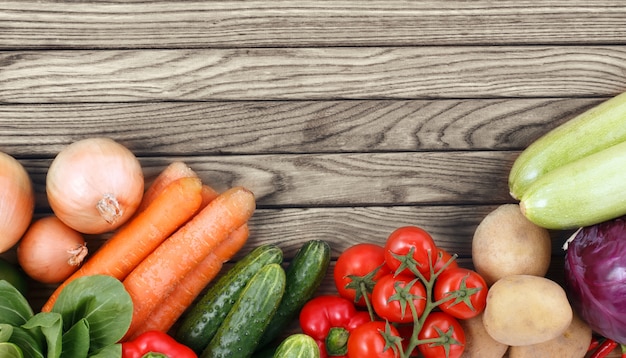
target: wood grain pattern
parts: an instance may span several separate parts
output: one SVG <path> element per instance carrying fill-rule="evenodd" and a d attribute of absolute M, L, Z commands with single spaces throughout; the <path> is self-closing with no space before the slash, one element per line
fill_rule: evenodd
<path fill-rule="evenodd" d="M 505 178 L 516 154 L 512 152 L 482 151 L 459 152 L 427 152 L 319 154 L 174 157 L 152 157 L 139 158 L 147 177 L 152 177 L 173 160 L 182 160 L 198 173 L 202 180 L 221 191 L 236 185 L 243 185 L 253 191 L 260 207 L 300 207 L 368 205 L 388 205 L 498 203 L 511 201 L 506 181 L 494 182 L 493 178 Z M 45 177 L 51 160 L 23 160 L 25 166 L 32 178 L 38 197 L 38 206 L 47 208 L 45 197 Z"/>
<path fill-rule="evenodd" d="M 457 0 L 441 2 L 436 0 L 420 1 L 395 0 L 362 2 L 345 0 L 335 1 L 328 0 L 306 1 L 285 0 L 279 1 L 145 1 L 14 1 L 0 1 L 0 48 L 116 48 L 281 47 L 463 45 L 499 44 L 572 44 L 577 43 L 624 44 L 626 39 L 626 7 L 622 1 L 539 1 L 467 1 Z"/>
<path fill-rule="evenodd" d="M 542 97 L 614 96 L 625 89 L 626 48 L 619 46 L 504 47 L 481 47 L 328 48 L 175 50 L 43 51 L 0 52 L 0 103 L 124 102 L 137 101 L 278 100 L 379 99 Z"/>
<path fill-rule="evenodd" d="M 68 144 L 85 137 L 108 136 L 129 147 L 140 159 L 148 184 L 171 160 L 185 160 L 205 181 L 221 191 L 233 185 L 247 185 L 257 196 L 258 208 L 250 222 L 251 238 L 237 258 L 261 243 L 272 242 L 284 249 L 286 265 L 304 241 L 322 238 L 331 244 L 333 260 L 348 246 L 361 242 L 382 243 L 397 226 L 418 225 L 430 232 L 440 246 L 458 255 L 461 266 L 472 267 L 471 244 L 474 229 L 487 214 L 501 204 L 513 202 L 507 187 L 508 170 L 519 152 L 544 133 L 602 101 L 626 90 L 626 2 L 615 0 L 496 1 L 488 0 L 389 0 L 385 1 L 321 0 L 238 1 L 108 0 L 0 0 L 0 150 L 18 158 L 31 174 L 37 195 L 37 217 L 50 214 L 45 193 L 45 175 L 54 156 Z M 563 283 L 563 242 L 572 232 L 553 231 L 552 262 L 548 277 Z M 37 310 L 55 286 L 32 282 L 29 300 Z M 96 250 L 110 235 L 88 236 L 90 250 Z M 331 268 L 319 293 L 335 293 Z M 15 249 L 0 255 L 15 262 Z"/>
<path fill-rule="evenodd" d="M 534 98 L 526 99 L 412 100 L 275 101 L 116 103 L 97 104 L 83 103 L 70 104 L 12 105 L 0 106 L 0 150 L 18 157 L 32 157 L 51 158 L 63 148 L 79 138 L 106 135 L 126 145 L 138 156 L 232 154 L 293 154 L 316 153 L 476 150 L 521 150 L 545 132 L 604 100 L 600 98 Z"/>

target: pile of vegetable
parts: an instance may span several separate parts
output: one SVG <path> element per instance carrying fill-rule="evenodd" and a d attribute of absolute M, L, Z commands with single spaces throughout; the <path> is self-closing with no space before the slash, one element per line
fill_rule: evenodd
<path fill-rule="evenodd" d="M 245 246 L 249 236 L 248 222 L 256 208 L 254 193 L 238 185 L 218 194 L 183 162 L 172 162 L 147 187 L 139 161 L 128 148 L 108 138 L 88 138 L 68 145 L 52 161 L 46 179 L 46 196 L 53 214 L 34 218 L 35 194 L 28 173 L 15 158 L 0 152 L 0 254 L 15 247 L 19 269 L 36 281 L 58 286 L 37 314 L 24 297 L 25 288 L 16 267 L 0 259 L 0 356 L 5 357 L 170 357 L 276 357 L 425 357 L 548 357 L 557 356 L 602 358 L 626 341 L 625 301 L 626 233 L 626 93 L 609 100 L 558 127 L 534 142 L 516 159 L 510 171 L 509 189 L 519 203 L 499 205 L 478 224 L 472 239 L 472 269 L 459 266 L 455 256 L 436 244 L 430 233 L 414 225 L 398 227 L 386 239 L 384 245 L 362 242 L 345 249 L 337 259 L 333 273 L 336 294 L 316 294 L 330 264 L 330 245 L 319 239 L 304 243 L 290 262 L 284 262 L 281 248 L 267 243 L 252 249 L 226 271 L 223 266 Z M 566 244 L 565 281 L 562 285 L 546 277 L 552 256 L 552 230 L 576 230 Z M 107 233 L 110 237 L 96 252 L 88 252 L 88 235 Z M 285 336 L 293 322 L 299 323 L 300 332 Z"/>
<path fill-rule="evenodd" d="M 520 200 L 520 208 L 526 218 L 541 227 L 554 230 L 577 229 L 564 247 L 567 251 L 565 267 L 565 289 L 575 311 L 597 336 L 601 337 L 602 343 L 591 355 L 595 358 L 603 357 L 621 343 L 622 352 L 626 356 L 626 322 L 623 318 L 626 314 L 623 287 L 626 264 L 623 253 L 625 246 L 623 240 L 626 236 L 624 217 L 626 213 L 626 177 L 623 169 L 626 165 L 626 92 L 602 103 L 556 128 L 534 142 L 516 159 L 510 172 L 509 185 L 512 196 Z M 597 341 L 594 337 L 590 346 L 595 347 Z"/>
<path fill-rule="evenodd" d="M 285 270 L 281 266 L 283 254 L 281 249 L 271 244 L 265 244 L 257 247 L 234 265 L 228 272 L 212 285 L 200 299 L 186 314 L 176 332 L 176 339 L 193 349 L 201 357 L 248 357 L 270 344 L 279 337 L 298 314 L 303 305 L 313 296 L 325 276 L 330 263 L 330 246 L 322 240 L 312 240 L 303 244 Z"/>
<path fill-rule="evenodd" d="M 339 257 L 335 266 L 334 277 L 338 295 L 324 295 L 316 297 L 306 303 L 300 314 L 300 323 L 302 331 L 316 340 L 322 357 L 334 356 L 357 357 L 410 357 L 419 352 L 425 357 L 460 357 L 465 348 L 465 334 L 460 322 L 480 315 L 485 308 L 488 289 L 486 282 L 477 272 L 459 266 L 454 256 L 437 246 L 429 233 L 417 226 L 405 226 L 394 230 L 386 240 L 384 246 L 368 243 L 357 244 L 345 250 Z"/>
<path fill-rule="evenodd" d="M 167 332 L 203 290 L 219 273 L 224 263 L 233 257 L 246 243 L 249 234 L 247 222 L 255 210 L 255 196 L 244 187 L 233 187 L 220 194 L 203 183 L 194 171 L 181 162 L 173 162 L 160 173 L 145 191 L 143 172 L 136 157 L 127 148 L 107 138 L 89 138 L 72 143 L 60 152 L 51 163 L 46 179 L 46 192 L 53 214 L 40 218 L 33 218 L 34 194 L 29 176 L 19 162 L 7 155 L 1 155 L 2 173 L 8 192 L 0 206 L 8 218 L 14 216 L 20 219 L 7 224 L 2 238 L 3 252 L 16 246 L 18 264 L 32 280 L 59 285 L 36 316 L 24 310 L 20 320 L 11 320 L 2 332 L 2 339 L 13 352 L 19 351 L 27 357 L 58 357 L 63 351 L 63 357 L 121 357 L 121 342 L 131 342 L 149 332 Z M 94 253 L 87 253 L 86 234 L 111 233 L 111 237 Z M 88 339 L 104 330 L 111 333 L 106 342 L 111 348 L 91 339 L 91 348 L 73 335 Z M 98 317 L 107 315 L 105 323 L 116 327 L 103 329 L 82 317 Z M 61 320 L 63 331 L 49 333 L 54 322 L 59 314 L 71 317 Z M 85 295 L 98 293 L 98 299 L 77 295 L 78 303 L 67 299 L 79 289 Z M 7 282 L 10 287 L 2 296 L 15 296 L 17 288 Z M 126 296 L 126 304 L 108 308 L 105 303 L 114 303 Z M 26 344 L 24 331 L 39 344 Z M 117 317 L 114 312 L 124 307 L 127 317 Z M 104 277 L 117 283 L 118 289 L 103 281 Z M 89 347 L 88 355 L 83 346 Z"/>

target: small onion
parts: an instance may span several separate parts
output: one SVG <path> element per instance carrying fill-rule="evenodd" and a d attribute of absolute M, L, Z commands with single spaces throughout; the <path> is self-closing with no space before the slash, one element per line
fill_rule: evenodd
<path fill-rule="evenodd" d="M 62 282 L 79 268 L 88 252 L 84 238 L 80 233 L 66 225 L 55 216 L 49 216 L 34 221 L 23 236 L 17 248 L 17 256 L 18 262 L 26 274 L 35 280 L 43 283 L 52 284 Z"/>
<path fill-rule="evenodd" d="M 0 253 L 7 251 L 17 243 L 27 229 L 31 222 L 34 210 L 35 202 L 35 196 L 31 180 L 25 168 L 15 159 L 10 155 L 0 152 Z"/>
<path fill-rule="evenodd" d="M 56 216 L 68 226 L 82 233 L 89 234 L 98 234 L 111 231 L 119 227 L 133 215 L 140 203 L 144 189 L 144 177 L 140 163 L 133 153 L 126 147 L 108 138 L 88 138 L 73 143 L 59 152 L 49 168 L 46 180 L 46 188 L 49 204 Z"/>

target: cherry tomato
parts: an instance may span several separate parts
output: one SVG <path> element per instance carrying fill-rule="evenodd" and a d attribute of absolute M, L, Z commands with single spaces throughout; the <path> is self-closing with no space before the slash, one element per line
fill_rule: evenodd
<path fill-rule="evenodd" d="M 412 261 L 408 265 L 414 265 L 420 273 L 429 275 L 430 269 L 430 262 L 429 255 L 436 256 L 437 249 L 433 239 L 429 233 L 419 227 L 413 226 L 405 226 L 397 229 L 392 232 L 387 239 L 385 245 L 385 261 L 392 271 L 396 273 L 403 263 L 393 255 L 406 256 Z M 408 267 L 400 272 L 406 274 L 412 274 Z M 408 255 L 411 250 L 413 250 L 412 256 Z"/>
<path fill-rule="evenodd" d="M 488 291 L 488 287 L 482 276 L 473 270 L 459 267 L 445 269 L 438 277 L 433 290 L 435 300 L 437 301 L 449 296 L 455 297 L 438 306 L 441 310 L 459 319 L 466 319 L 474 317 L 481 313 L 485 309 Z"/>
<path fill-rule="evenodd" d="M 433 272 L 439 272 L 448 261 L 452 260 L 453 256 L 445 250 L 441 248 L 437 247 L 436 255 L 434 258 Z M 446 269 L 455 267 L 459 267 L 456 259 L 449 263 Z M 424 274 L 426 280 L 430 280 L 430 272 Z"/>
<path fill-rule="evenodd" d="M 348 358 L 395 358 L 400 356 L 390 347 L 386 348 L 386 340 L 384 334 L 386 331 L 386 323 L 382 321 L 371 321 L 357 327 L 351 333 L 348 339 Z M 397 329 L 393 326 L 389 325 L 389 331 L 392 337 L 398 337 L 394 339 L 400 339 Z"/>
<path fill-rule="evenodd" d="M 459 322 L 452 316 L 444 312 L 432 312 L 426 317 L 422 329 L 418 334 L 418 339 L 422 340 L 429 339 L 441 338 L 441 342 L 435 343 L 427 343 L 418 345 L 419 351 L 423 354 L 425 358 L 439 358 L 443 357 L 452 358 L 459 358 L 463 353 L 466 341 L 464 332 Z"/>
<path fill-rule="evenodd" d="M 384 248 L 379 245 L 368 243 L 361 243 L 352 246 L 345 250 L 337 259 L 334 271 L 334 277 L 335 285 L 340 296 L 349 299 L 354 302 L 359 306 L 365 306 L 365 302 L 362 291 L 357 291 L 357 288 L 362 287 L 367 292 L 367 296 L 371 299 L 371 293 L 377 280 L 391 271 L 385 264 Z"/>
<path fill-rule="evenodd" d="M 413 322 L 413 314 L 410 306 L 414 305 L 418 318 L 423 313 L 426 305 L 426 289 L 419 279 L 415 278 L 415 276 L 403 275 L 394 276 L 393 274 L 387 274 L 378 280 L 372 292 L 372 305 L 375 311 L 378 316 L 391 322 L 400 323 L 406 323 Z"/>

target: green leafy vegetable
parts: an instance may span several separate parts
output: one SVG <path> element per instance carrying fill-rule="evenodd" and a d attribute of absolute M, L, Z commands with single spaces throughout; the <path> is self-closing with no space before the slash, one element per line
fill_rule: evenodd
<path fill-rule="evenodd" d="M 64 331 L 69 331 L 75 324 L 84 319 L 88 322 L 89 336 L 89 353 L 94 353 L 117 342 L 124 336 L 130 325 L 133 311 L 132 299 L 120 281 L 110 276 L 104 275 L 95 275 L 77 278 L 65 287 L 51 310 L 62 315 Z"/>
<path fill-rule="evenodd" d="M 47 349 L 47 358 L 53 358 L 61 357 L 62 318 L 58 313 L 46 312 L 41 312 L 32 317 L 27 323 L 21 327 L 29 331 L 30 331 L 32 336 L 37 337 L 43 336 L 45 338 Z"/>
<path fill-rule="evenodd" d="M 13 327 L 13 331 L 10 340 L 10 342 L 15 344 L 20 347 L 25 357 L 32 358 L 47 358 L 45 354 L 45 337 L 32 335 L 30 331 L 25 329 L 21 327 Z"/>
<path fill-rule="evenodd" d="M 0 343 L 4 342 L 8 342 L 12 334 L 13 330 L 13 326 L 6 324 L 0 323 Z"/>
<path fill-rule="evenodd" d="M 86 318 L 83 318 L 71 327 L 63 336 L 63 348 L 62 356 L 65 358 L 83 358 L 88 356 L 90 339 L 89 332 L 89 324 Z"/>
<path fill-rule="evenodd" d="M 120 281 L 110 276 L 102 275 L 80 277 L 67 285 L 60 294 L 51 312 L 40 312 L 35 315 L 26 298 L 13 286 L 5 280 L 0 280 L 0 357 L 5 358 L 119 358 L 121 354 L 121 345 L 116 343 L 123 337 L 130 326 L 133 310 L 132 300 Z"/>
<path fill-rule="evenodd" d="M 25 297 L 12 285 L 7 280 L 0 280 L 0 297 L 2 298 L 0 301 L 0 323 L 9 324 L 13 326 L 19 326 L 27 322 L 33 315 L 33 311 Z"/>
<path fill-rule="evenodd" d="M 0 357 L 7 358 L 22 358 L 24 357 L 20 348 L 16 345 L 12 343 L 4 342 L 5 343 L 0 343 Z"/>
<path fill-rule="evenodd" d="M 88 358 L 117 358 L 121 357 L 122 353 L 122 348 L 121 344 L 113 344 L 115 345 L 110 345 L 95 353 L 91 354 Z"/>

